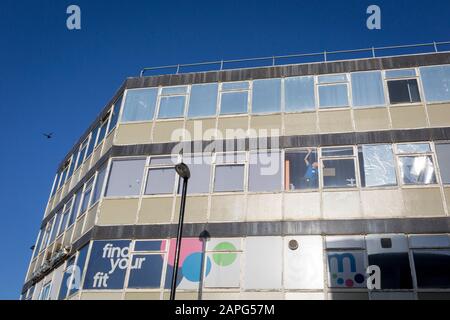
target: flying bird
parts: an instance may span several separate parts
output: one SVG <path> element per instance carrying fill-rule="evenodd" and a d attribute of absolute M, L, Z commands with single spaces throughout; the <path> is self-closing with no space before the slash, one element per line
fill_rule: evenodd
<path fill-rule="evenodd" d="M 47 139 L 51 139 L 53 135 L 53 132 L 48 134 L 44 133 L 43 134 Z"/>

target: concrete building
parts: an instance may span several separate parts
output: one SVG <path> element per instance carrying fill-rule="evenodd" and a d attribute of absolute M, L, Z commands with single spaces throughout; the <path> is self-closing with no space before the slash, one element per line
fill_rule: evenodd
<path fill-rule="evenodd" d="M 190 166 L 192 176 L 189 182 L 177 299 L 449 299 L 450 292 L 450 53 L 431 53 L 388 57 L 128 78 L 59 166 L 23 287 L 22 299 L 168 299 L 180 200 L 180 183 L 173 165 L 182 160 Z M 381 278 L 380 290 L 367 290 L 368 266 L 378 266 Z"/>

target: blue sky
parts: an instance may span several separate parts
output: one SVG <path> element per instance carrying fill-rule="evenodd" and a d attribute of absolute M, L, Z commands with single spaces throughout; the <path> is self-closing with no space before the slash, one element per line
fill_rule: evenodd
<path fill-rule="evenodd" d="M 0 188 L 1 212 L 0 233 L 0 299 L 18 299 L 31 253 L 29 247 L 34 243 L 49 193 L 57 165 L 127 77 L 137 75 L 142 67 L 213 60 L 279 55 L 295 53 L 450 40 L 449 0 L 415 1 L 348 0 L 292 1 L 272 0 L 247 1 L 243 0 L 211 1 L 78 0 L 64 1 L 41 0 L 37 1 L 2 0 L 0 4 L 0 40 L 2 44 L 0 52 L 0 118 L 2 122 L 0 169 L 1 184 Z M 82 13 L 82 31 L 69 31 L 66 27 L 66 8 L 71 4 L 80 5 Z M 366 28 L 366 8 L 372 4 L 380 5 L 382 12 L 382 30 L 372 32 Z M 48 140 L 42 136 L 42 132 L 54 132 L 54 139 Z"/>

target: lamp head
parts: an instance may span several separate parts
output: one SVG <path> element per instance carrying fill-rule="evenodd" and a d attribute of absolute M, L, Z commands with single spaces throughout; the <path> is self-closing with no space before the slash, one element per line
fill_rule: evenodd
<path fill-rule="evenodd" d="M 185 179 L 189 179 L 190 177 L 190 172 L 189 168 L 186 164 L 182 162 L 182 163 L 177 164 L 175 167 L 175 169 L 177 173 L 181 178 Z"/>

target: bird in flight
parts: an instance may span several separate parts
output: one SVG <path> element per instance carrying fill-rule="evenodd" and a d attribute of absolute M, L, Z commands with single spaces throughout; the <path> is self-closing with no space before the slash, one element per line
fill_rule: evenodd
<path fill-rule="evenodd" d="M 53 135 L 53 132 L 48 134 L 44 133 L 43 134 L 47 139 L 51 139 Z"/>

